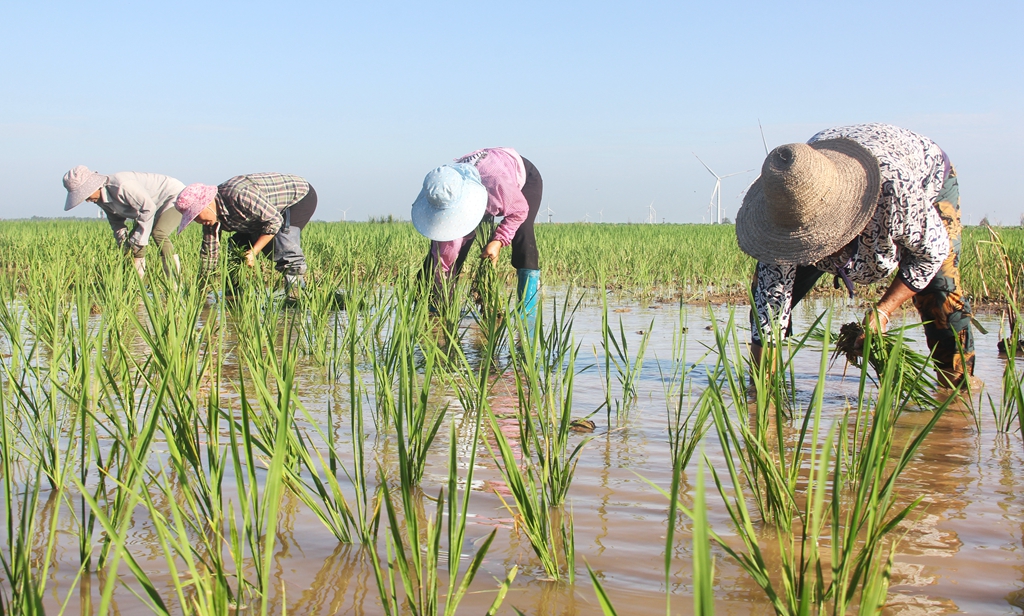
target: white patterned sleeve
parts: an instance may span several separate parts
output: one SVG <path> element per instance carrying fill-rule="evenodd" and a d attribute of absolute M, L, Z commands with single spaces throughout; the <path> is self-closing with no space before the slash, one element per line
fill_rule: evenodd
<path fill-rule="evenodd" d="M 754 297 L 757 320 L 753 323 L 751 328 L 752 342 L 763 346 L 761 332 L 771 341 L 773 329 L 771 322 L 772 317 L 777 320 L 779 329 L 784 337 L 790 322 L 792 298 L 797 265 L 774 265 L 758 262 L 756 269 L 757 282 Z"/>
<path fill-rule="evenodd" d="M 950 244 L 948 233 L 940 216 L 923 191 L 913 191 L 901 197 L 902 207 L 897 206 L 896 211 L 903 214 L 894 217 L 893 239 L 901 248 L 899 276 L 903 283 L 916 293 L 923 291 L 934 277 L 949 254 Z"/>

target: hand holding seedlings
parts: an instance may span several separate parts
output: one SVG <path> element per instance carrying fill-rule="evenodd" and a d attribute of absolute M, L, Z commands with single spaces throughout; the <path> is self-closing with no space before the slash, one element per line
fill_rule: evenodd
<path fill-rule="evenodd" d="M 855 339 L 853 346 L 853 352 L 859 357 L 862 353 L 866 331 L 870 330 L 876 335 L 880 335 L 887 332 L 890 321 L 890 313 L 880 307 L 876 306 L 869 310 L 865 316 L 863 323 L 864 327 Z"/>
<path fill-rule="evenodd" d="M 482 251 L 481 258 L 488 258 L 492 263 L 496 265 L 499 257 L 501 245 L 500 241 L 494 240 L 488 242 Z"/>
<path fill-rule="evenodd" d="M 933 140 L 903 128 L 877 123 L 830 128 L 816 134 L 806 143 L 792 143 L 776 147 L 765 159 L 760 177 L 749 187 L 738 213 L 735 228 L 740 249 L 758 260 L 752 291 L 756 314 L 751 331 L 752 345 L 762 346 L 761 333 L 769 334 L 776 326 L 782 338 L 789 334 L 791 312 L 823 275 L 832 275 L 837 289 L 843 283 L 853 299 L 855 283 L 864 285 L 892 281 L 876 307 L 887 317 L 911 298 L 923 322 L 942 323 L 943 327 L 927 326 L 924 332 L 942 382 L 961 383 L 973 372 L 974 356 L 970 301 L 960 284 L 960 212 L 958 180 L 947 155 Z M 884 334 L 880 316 L 870 315 L 863 324 Z M 851 340 L 859 348 L 863 340 Z"/>
<path fill-rule="evenodd" d="M 531 321 L 536 316 L 539 294 L 540 271 L 534 224 L 541 202 L 543 181 L 535 166 L 512 148 L 488 148 L 474 151 L 448 164 L 436 168 L 426 175 L 421 192 L 412 205 L 411 216 L 414 227 L 431 241 L 431 247 L 423 267 L 424 276 L 434 278 L 435 283 L 431 295 L 435 298 L 446 297 L 444 286 L 456 279 L 478 233 L 485 234 L 487 242 L 480 256 L 496 264 L 502 245 L 511 247 L 511 262 L 517 273 L 517 292 L 521 315 Z M 492 228 L 495 217 L 501 217 L 501 222 Z"/>

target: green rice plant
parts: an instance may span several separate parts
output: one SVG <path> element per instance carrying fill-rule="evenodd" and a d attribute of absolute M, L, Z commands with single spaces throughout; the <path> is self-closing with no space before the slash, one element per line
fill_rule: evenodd
<path fill-rule="evenodd" d="M 300 314 L 300 334 L 305 352 L 312 357 L 318 365 L 327 366 L 333 370 L 332 359 L 337 356 L 338 344 L 341 337 L 341 307 L 339 303 L 344 301 L 340 290 L 340 280 L 316 276 L 302 292 L 301 298 L 296 307 Z"/>
<path fill-rule="evenodd" d="M 444 419 L 445 409 L 432 409 L 429 399 L 438 349 L 429 337 L 420 335 L 426 330 L 428 314 L 427 306 L 415 300 L 415 289 L 401 284 L 396 286 L 389 303 L 389 309 L 381 312 L 390 318 L 389 334 L 386 343 L 373 349 L 371 353 L 376 388 L 376 398 L 381 417 L 378 427 L 393 425 L 396 429 L 400 467 L 410 470 L 413 483 L 417 485 L 422 477 L 429 449 Z M 417 363 L 422 364 L 423 374 L 421 383 Z"/>
<path fill-rule="evenodd" d="M 41 468 L 37 466 L 33 479 L 21 490 L 21 506 L 18 508 L 16 479 L 18 465 L 8 410 L 4 379 L 0 378 L 0 475 L 2 475 L 3 513 L 6 525 L 7 550 L 0 550 L 0 565 L 10 589 L 9 595 L 0 588 L 0 615 L 13 614 L 41 615 L 45 613 L 42 603 L 46 574 L 40 575 L 34 566 L 32 550 L 36 537 L 37 509 L 42 478 Z M 53 555 L 51 544 L 45 552 L 44 568 Z"/>
<path fill-rule="evenodd" d="M 694 367 L 703 362 L 713 350 L 709 349 L 693 364 L 688 366 L 686 359 L 686 340 L 685 310 L 681 303 L 679 322 L 673 333 L 671 372 L 667 377 L 659 361 L 659 369 L 664 388 L 667 411 L 667 431 L 673 469 L 673 477 L 680 477 L 710 426 L 710 407 L 707 403 L 687 404 L 690 397 L 685 387 L 688 378 Z"/>
<path fill-rule="evenodd" d="M 499 338 L 495 333 L 497 329 L 510 326 L 500 322 L 494 312 L 481 314 L 484 348 L 475 368 L 461 347 L 454 347 L 445 369 L 462 407 L 467 415 L 476 414 L 478 420 L 486 417 L 499 453 L 495 453 L 495 447 L 487 437 L 484 442 L 491 457 L 496 463 L 512 493 L 515 503 L 515 510 L 505 501 L 505 506 L 516 518 L 525 532 L 547 575 L 552 579 L 560 579 L 560 563 L 572 559 L 564 554 L 567 547 L 571 549 L 571 542 L 567 544 L 564 538 L 569 535 L 570 516 L 563 516 L 560 534 L 563 538 L 561 546 L 563 554 L 560 560 L 558 554 L 559 548 L 553 530 L 549 492 L 536 463 L 527 463 L 525 469 L 521 469 L 507 437 L 502 433 L 488 399 L 491 388 L 491 375 L 495 364 L 494 359 Z M 542 313 L 530 339 L 525 336 L 526 324 L 520 319 L 513 320 L 521 336 L 520 346 L 536 349 L 543 330 Z M 552 342 L 563 339 L 560 334 L 548 333 Z M 564 332 L 568 325 L 563 324 L 549 328 Z M 568 575 L 571 581 L 575 573 L 569 570 Z"/>
<path fill-rule="evenodd" d="M 263 417 L 256 421 L 265 426 L 274 426 L 273 441 L 258 443 L 250 428 L 259 413 L 249 404 L 244 379 L 239 384 L 241 414 L 238 420 L 229 423 L 230 453 L 239 493 L 246 496 L 239 501 L 242 523 L 241 529 L 231 528 L 232 552 L 242 554 L 242 539 L 251 552 L 253 565 L 256 574 L 255 589 L 262 598 L 261 613 L 267 614 L 270 585 L 270 573 L 277 533 L 278 515 L 286 483 L 286 468 L 294 457 L 292 430 L 294 411 L 292 383 L 294 351 L 287 349 L 284 361 L 276 369 L 281 377 L 277 382 L 280 390 L 279 397 L 270 397 L 265 386 L 257 382 L 256 387 L 261 391 L 260 400 L 265 414 L 273 414 L 273 418 Z M 258 475 L 257 462 L 260 452 L 269 458 L 262 483 Z"/>
<path fill-rule="evenodd" d="M 552 515 L 548 492 L 535 465 L 528 462 L 521 468 L 509 441 L 502 431 L 492 410 L 486 407 L 491 433 L 498 449 L 497 454 L 489 439 L 483 439 L 514 499 L 515 511 L 506 501 L 505 506 L 516 518 L 519 526 L 525 533 L 547 576 L 554 581 L 562 578 L 561 565 L 567 560 L 563 549 L 559 549 L 551 519 Z M 566 571 L 571 584 L 574 572 Z M 559 559 L 560 550 L 564 553 Z"/>
<path fill-rule="evenodd" d="M 400 464 L 409 466 L 416 484 L 422 477 L 430 447 L 444 419 L 445 409 L 435 409 L 428 400 L 438 362 L 442 360 L 442 349 L 428 333 L 429 310 L 426 304 L 416 301 L 417 287 L 400 281 L 393 290 L 386 309 L 380 311 L 380 318 L 389 318 L 388 333 L 385 343 L 378 342 L 369 350 L 376 386 L 376 399 L 381 418 L 378 422 L 378 428 L 393 424 L 398 434 Z"/>
<path fill-rule="evenodd" d="M 864 438 L 856 444 L 859 449 L 855 474 L 850 481 L 846 479 L 837 464 L 833 472 L 831 513 L 832 577 L 828 596 L 834 603 L 836 613 L 845 613 L 859 591 L 861 595 L 861 612 L 876 613 L 883 607 L 895 547 L 890 546 L 887 560 L 880 562 L 884 540 L 920 503 L 923 497 L 919 497 L 903 508 L 896 508 L 896 487 L 898 479 L 953 399 L 949 398 L 931 413 L 929 420 L 901 449 L 897 449 L 895 430 L 897 420 L 906 410 L 909 401 L 903 394 L 907 386 L 896 362 L 890 362 L 880 376 L 873 405 L 871 427 L 864 432 Z M 865 341 L 865 352 L 872 353 L 876 339 L 869 335 Z M 847 511 L 841 509 L 842 497 L 849 497 Z M 866 378 L 866 369 L 862 369 L 862 384 Z M 904 344 L 900 338 L 896 337 L 897 344 Z"/>
<path fill-rule="evenodd" d="M 790 451 L 786 450 L 787 438 L 785 431 L 791 413 L 783 399 L 796 399 L 792 394 L 785 394 L 781 376 L 792 363 L 794 355 L 806 344 L 807 336 L 797 341 L 786 341 L 790 359 L 783 360 L 781 349 L 775 348 L 765 354 L 771 359 L 764 359 L 761 366 L 752 366 L 751 378 L 756 392 L 753 422 L 749 421 L 744 374 L 741 367 L 744 360 L 728 361 L 730 342 L 735 356 L 741 358 L 734 312 L 730 311 L 729 321 L 723 330 L 712 313 L 712 322 L 719 358 L 709 372 L 707 388 L 698 404 L 708 404 L 723 448 L 735 452 L 744 478 L 749 482 L 760 518 L 787 531 L 792 520 L 795 504 L 795 490 L 800 478 L 801 462 L 809 437 L 813 438 L 821 408 L 825 366 L 821 367 L 819 382 L 811 403 L 805 412 Z M 723 385 L 735 407 L 735 420 L 726 413 Z M 775 340 L 780 340 L 777 330 Z"/>
<path fill-rule="evenodd" d="M 379 516 L 379 502 L 370 502 L 370 484 L 367 480 L 363 402 L 365 389 L 358 367 L 359 348 L 369 326 L 368 302 L 363 301 L 364 295 L 358 287 L 354 286 L 347 289 L 346 322 L 344 338 L 340 346 L 345 352 L 344 359 L 347 363 L 348 390 L 353 462 L 351 471 L 344 471 L 355 492 L 353 501 L 354 511 L 351 515 L 351 523 L 357 527 L 361 543 L 365 546 L 375 546 L 377 534 L 376 527 Z M 341 465 L 336 453 L 337 448 L 332 427 L 327 433 L 325 441 L 329 447 L 330 472 L 327 477 L 335 477 Z M 335 496 L 333 508 L 351 511 L 348 506 L 341 507 L 345 502 Z"/>
<path fill-rule="evenodd" d="M 1018 359 L 1021 348 L 1019 344 L 1020 326 L 1009 335 L 1003 338 L 1004 343 L 1003 348 L 1005 357 L 1001 382 L 1001 397 L 998 406 L 992 399 L 991 394 L 988 394 L 989 404 L 999 432 L 1011 432 L 1015 420 L 1017 424 L 1016 429 L 1020 430 L 1024 425 L 1024 373 L 1018 369 Z"/>
<path fill-rule="evenodd" d="M 884 601 L 893 552 L 890 544 L 887 558 L 883 558 L 886 537 L 915 509 L 921 498 L 895 511 L 895 484 L 946 406 L 942 406 L 892 461 L 895 421 L 908 402 L 901 394 L 900 375 L 893 361 L 880 376 L 872 423 L 863 440 L 856 443 L 860 450 L 854 482 L 846 482 L 837 457 L 832 456 L 837 447 L 836 426 L 832 427 L 824 440 L 819 440 L 820 407 L 828 360 L 828 337 L 824 339 L 818 381 L 801 433 L 806 433 L 807 416 L 814 415 L 807 448 L 802 447 L 803 436 L 797 442 L 797 450 L 803 450 L 792 464 L 807 471 L 801 493 L 794 488 L 786 494 L 797 525 L 779 524 L 776 539 L 782 560 L 780 580 L 768 563 L 749 512 L 743 484 L 750 485 L 748 473 L 736 464 L 743 443 L 733 435 L 740 430 L 729 429 L 726 400 L 715 379 L 710 381 L 708 390 L 715 401 L 714 416 L 728 471 L 728 486 L 713 469 L 716 484 L 744 548 L 740 553 L 712 532 L 712 538 L 761 586 L 777 614 L 791 614 L 830 611 L 836 614 L 846 614 L 859 594 L 861 613 L 877 613 Z M 832 544 L 830 554 L 825 558 L 820 547 L 827 536 Z M 865 343 L 868 353 L 874 340 L 869 336 Z M 825 505 L 830 487 L 832 499 Z"/>
<path fill-rule="evenodd" d="M 876 374 L 883 372 L 890 363 L 894 366 L 901 377 L 900 382 L 914 387 L 904 390 L 903 394 L 907 401 L 922 409 L 934 409 L 938 404 L 934 397 L 934 392 L 939 384 L 931 374 L 934 367 L 929 356 L 914 351 L 902 342 L 906 331 L 917 326 L 912 325 L 888 331 L 886 335 L 876 337 L 876 343 L 870 347 L 870 353 L 864 353 Z M 865 335 L 865 329 L 859 323 L 851 322 L 842 326 L 838 335 L 834 337 L 836 342 L 833 359 L 841 354 L 845 356 L 848 362 L 859 367 L 862 351 L 856 347 L 856 342 L 860 336 Z"/>
<path fill-rule="evenodd" d="M 531 337 L 531 325 L 517 314 L 513 316 L 511 323 L 520 341 L 517 351 L 511 354 L 511 359 L 519 408 L 517 416 L 524 459 L 536 469 L 538 479 L 546 492 L 549 505 L 555 507 L 564 504 L 581 452 L 591 437 L 582 438 L 574 447 L 570 448 L 570 439 L 573 435 L 572 407 L 578 349 L 572 334 L 572 317 L 576 308 L 570 308 L 567 294 L 561 313 L 554 304 L 551 311 L 552 324 L 545 329 L 543 315 L 538 315 Z"/>
<path fill-rule="evenodd" d="M 598 577 L 588 563 L 587 566 L 588 573 L 594 586 L 595 593 L 598 599 L 598 602 L 604 616 L 617 616 L 617 612 L 612 603 Z"/>
<path fill-rule="evenodd" d="M 693 600 L 694 613 L 700 615 L 714 615 L 714 564 L 710 551 L 711 537 L 709 531 L 710 527 L 707 516 L 704 471 L 704 463 L 707 458 L 702 457 L 697 470 L 697 482 L 694 499 L 692 536 Z M 670 507 L 674 509 L 679 501 L 673 497 Z M 668 576 L 669 561 L 666 557 L 666 576 Z M 666 607 L 668 614 L 671 606 L 669 602 Z M 666 553 L 671 543 L 666 542 Z"/>
<path fill-rule="evenodd" d="M 402 523 L 381 470 L 382 498 L 387 515 L 389 532 L 385 534 L 386 567 L 371 546 L 371 560 L 385 613 L 392 614 L 409 611 L 415 614 L 441 614 L 441 563 L 447 561 L 448 577 L 443 614 L 454 615 L 479 569 L 497 531 L 492 531 L 471 560 L 467 570 L 459 580 L 461 557 L 465 544 L 465 534 L 481 424 L 487 404 L 487 394 L 497 338 L 492 332 L 500 327 L 500 314 L 494 311 L 482 311 L 481 316 L 486 347 L 474 377 L 467 383 L 462 378 L 475 372 L 461 347 L 454 347 L 455 356 L 449 356 L 448 375 L 454 382 L 463 407 L 473 419 L 466 478 L 458 476 L 460 443 L 454 422 L 450 422 L 448 496 L 441 490 L 436 501 L 436 514 L 422 522 L 420 518 L 420 493 L 416 488 L 422 476 L 422 467 L 417 471 L 409 460 L 406 429 L 422 432 L 427 426 L 421 419 L 406 423 L 406 411 L 395 412 L 399 454 L 398 471 Z M 413 415 L 425 417 L 427 389 L 435 358 L 442 358 L 437 349 L 426 348 L 423 352 L 424 388 L 419 396 L 418 408 Z M 488 614 L 497 612 L 518 569 L 513 567 L 500 587 Z M 395 326 L 410 336 L 416 332 L 407 322 Z M 447 552 L 442 554 L 441 537 L 447 528 Z M 465 495 L 461 500 L 457 497 L 460 485 L 465 486 Z M 404 600 L 398 593 L 398 579 L 402 585 Z M 437 426 L 431 425 L 428 429 L 436 434 Z M 406 307 L 413 305 L 407 301 L 399 302 Z M 447 526 L 441 523 L 446 512 Z M 414 367 L 410 362 L 407 367 L 411 373 Z M 443 411 L 437 421 L 443 419 Z"/>
<path fill-rule="evenodd" d="M 608 312 L 607 294 L 602 294 L 602 352 L 605 359 L 605 370 L 606 404 L 610 422 L 611 404 L 612 400 L 610 379 L 611 365 L 614 365 L 621 392 L 621 399 L 616 401 L 616 412 L 628 410 L 635 402 L 637 397 L 637 384 L 642 368 L 645 351 L 650 339 L 654 321 L 643 331 L 635 357 L 631 359 L 628 341 L 621 318 L 619 320 L 619 331 L 617 337 L 611 325 Z"/>
<path fill-rule="evenodd" d="M 341 315 L 335 316 L 335 326 L 343 334 L 334 343 L 330 362 L 340 369 L 348 361 L 349 404 L 354 462 L 350 471 L 337 454 L 339 446 L 335 433 L 335 405 L 328 403 L 326 427 L 322 426 L 301 403 L 296 403 L 315 439 L 326 445 L 326 459 L 314 440 L 295 428 L 296 446 L 294 450 L 299 462 L 296 468 L 286 467 L 289 483 L 294 493 L 321 521 L 341 543 L 353 542 L 353 527 L 364 544 L 371 544 L 376 540 L 371 525 L 373 515 L 369 508 L 369 487 L 366 479 L 364 457 L 363 399 L 365 391 L 359 369 L 359 348 L 370 318 L 367 304 L 359 287 L 351 287 L 345 294 L 346 302 L 344 318 L 345 326 L 341 327 Z M 339 473 L 344 474 L 355 489 L 355 498 L 350 502 L 346 496 L 339 478 Z"/>
<path fill-rule="evenodd" d="M 544 258 L 545 282 L 575 287 L 596 286 L 639 298 L 682 298 L 686 301 L 745 297 L 754 263 L 734 243 L 734 229 L 729 225 L 621 224 L 541 224 L 536 227 L 537 243 Z M 421 264 L 430 244 L 407 222 L 312 223 L 303 230 L 303 244 L 311 272 L 324 280 L 343 280 L 370 287 L 386 285 Z M 98 262 L 113 263 L 116 249 L 109 240 L 109 229 L 102 222 L 68 221 L 5 221 L 0 232 L 0 274 L 22 276 L 40 264 L 66 260 L 70 251 Z M 1003 300 L 1001 285 L 992 284 L 993 273 L 982 268 L 999 262 L 987 227 L 964 227 L 961 266 L 965 293 L 979 299 Z M 174 240 L 183 256 L 183 281 L 196 276 L 197 260 L 189 257 L 197 252 L 202 235 L 198 227 L 188 229 Z M 1003 227 L 998 232 L 1014 264 L 1024 262 L 1024 229 Z M 593 263 L 595 253 L 603 256 L 604 284 L 600 284 Z M 499 259 L 498 274 L 507 277 L 513 273 L 507 259 Z M 260 274 L 264 283 L 275 283 L 279 280 L 271 271 Z M 821 288 L 815 293 L 829 295 L 835 292 Z M 228 262 L 227 248 L 222 251 L 224 263 Z M 127 274 L 135 275 L 128 264 Z"/>
<path fill-rule="evenodd" d="M 986 227 L 991 240 L 978 242 L 994 250 L 1001 268 L 1002 294 L 1006 301 L 1006 313 L 1008 320 L 1005 336 L 1002 331 L 999 346 L 1000 353 L 1006 357 L 1001 381 L 1002 389 L 1001 402 L 997 409 L 989 394 L 989 402 L 1000 431 L 1009 432 L 1012 424 L 1016 419 L 1018 429 L 1024 430 L 1024 395 L 1020 392 L 1024 384 L 1024 376 L 1019 373 L 1017 367 L 1017 359 L 1021 346 L 1021 333 L 1024 329 L 1020 319 L 1021 298 L 1024 293 L 1024 268 L 1019 259 L 1014 259 L 1011 255 L 1011 250 L 1000 233 L 991 227 Z"/>
<path fill-rule="evenodd" d="M 459 578 L 472 482 L 475 467 L 476 445 L 470 447 L 466 478 L 460 480 L 457 470 L 459 466 L 459 442 L 454 422 L 450 426 L 448 497 L 446 502 L 444 488 L 438 493 L 435 515 L 421 522 L 417 494 L 407 472 L 400 475 L 400 487 L 403 521 L 399 521 L 397 510 L 389 491 L 385 489 L 383 495 L 390 530 L 385 539 L 388 557 L 388 571 L 375 559 L 374 569 L 386 614 L 409 612 L 423 616 L 441 614 L 453 616 L 479 570 L 497 531 L 493 529 L 473 556 L 464 574 Z M 487 613 L 494 614 L 500 606 L 517 572 L 518 567 L 513 567 L 499 587 L 495 598 Z M 477 412 L 472 434 L 472 443 L 479 442 L 481 414 Z M 447 562 L 448 576 L 446 590 L 441 594 L 443 562 Z M 395 580 L 396 571 L 404 591 L 404 600 L 398 595 Z M 465 496 L 460 500 L 458 494 L 460 484 L 465 485 Z M 441 538 L 444 533 L 447 538 L 447 549 L 442 547 Z M 447 514 L 446 526 L 442 521 Z"/>
<path fill-rule="evenodd" d="M 672 556 L 675 546 L 676 523 L 680 511 L 692 520 L 692 573 L 694 614 L 714 614 L 714 565 L 710 551 L 710 543 L 713 535 L 707 518 L 705 482 L 704 478 L 706 455 L 699 460 L 693 510 L 686 508 L 681 501 L 681 474 L 674 474 L 668 492 L 647 478 L 640 477 L 656 490 L 669 499 L 669 505 L 664 564 L 666 596 L 666 614 L 671 614 L 671 574 Z"/>

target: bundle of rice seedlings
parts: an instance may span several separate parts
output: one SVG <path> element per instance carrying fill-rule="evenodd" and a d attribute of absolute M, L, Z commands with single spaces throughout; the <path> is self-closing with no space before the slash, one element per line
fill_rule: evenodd
<path fill-rule="evenodd" d="M 895 377 L 900 386 L 902 398 L 923 409 L 933 409 L 939 406 L 933 395 L 938 386 L 930 356 L 916 352 L 907 345 L 903 335 L 904 328 L 894 330 L 886 335 L 875 335 L 870 337 L 870 342 L 865 338 L 863 347 L 858 347 L 857 342 L 866 331 L 860 322 L 851 322 L 842 326 L 838 335 L 834 335 L 835 347 L 832 356 L 833 362 L 842 354 L 851 365 L 860 367 L 865 353 L 869 364 L 879 378 L 894 361 Z"/>

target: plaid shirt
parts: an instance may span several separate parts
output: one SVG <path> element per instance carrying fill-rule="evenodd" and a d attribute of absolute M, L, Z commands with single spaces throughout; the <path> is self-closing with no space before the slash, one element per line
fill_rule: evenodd
<path fill-rule="evenodd" d="M 216 200 L 218 224 L 205 227 L 200 258 L 203 273 L 209 273 L 217 268 L 219 257 L 219 238 L 221 231 L 232 231 L 254 236 L 263 235 L 277 235 L 284 223 L 282 212 L 304 198 L 310 192 L 307 180 L 295 175 L 274 173 L 259 173 L 236 176 L 219 185 Z"/>

